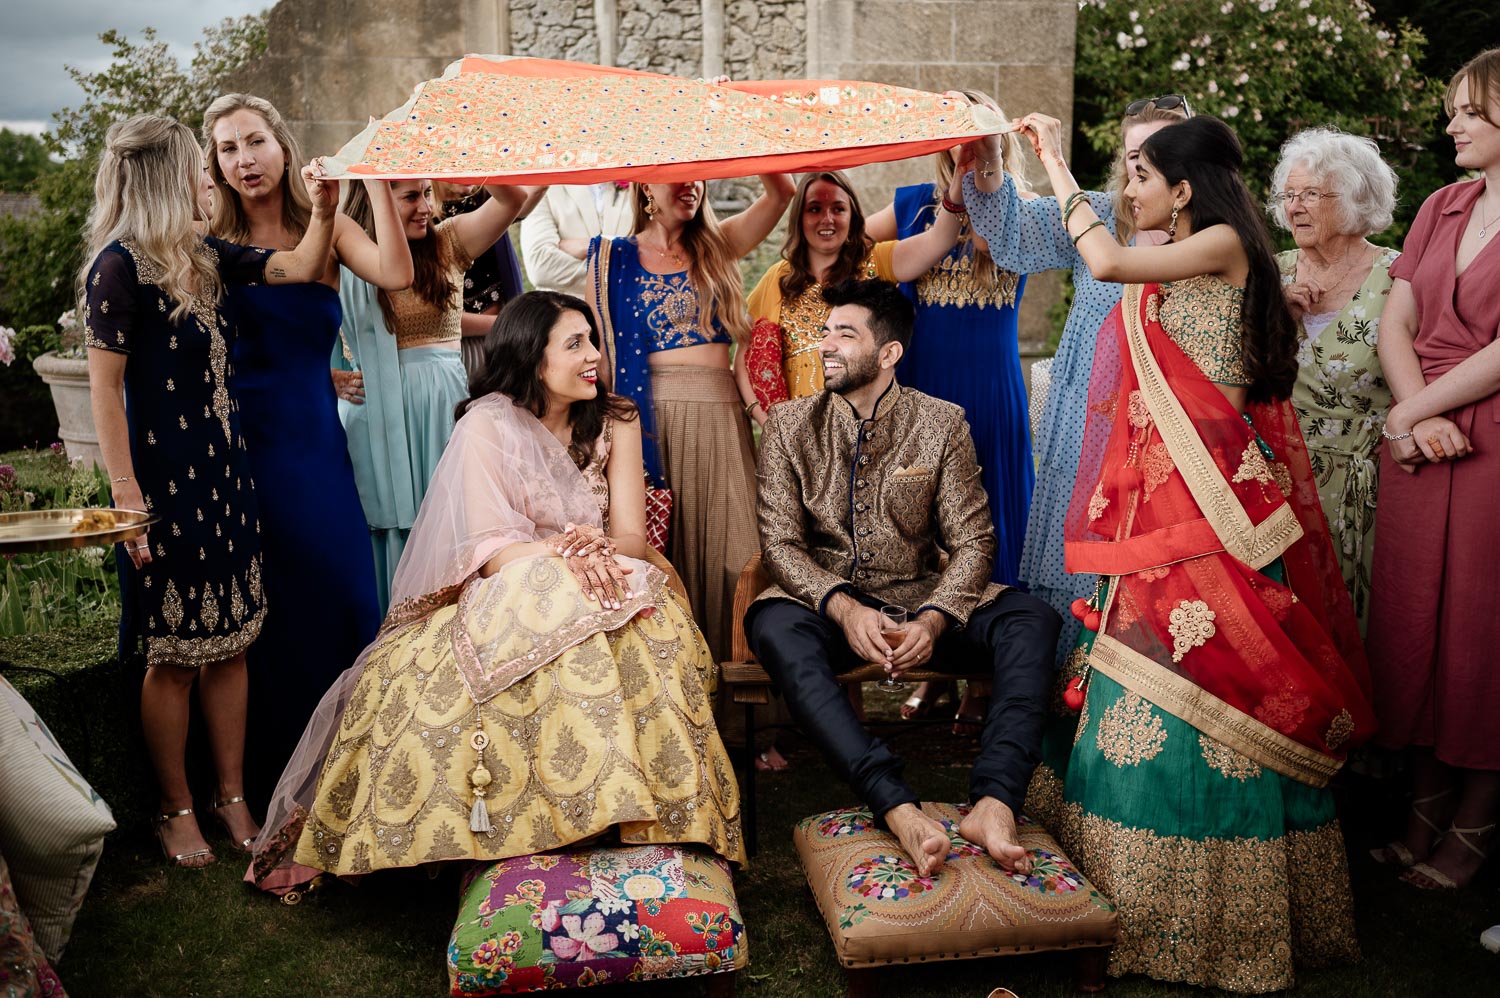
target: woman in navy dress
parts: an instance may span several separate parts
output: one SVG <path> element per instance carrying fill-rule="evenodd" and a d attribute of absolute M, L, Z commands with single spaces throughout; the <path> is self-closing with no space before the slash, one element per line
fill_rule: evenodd
<path fill-rule="evenodd" d="M 305 282 L 322 274 L 329 251 L 337 187 L 319 180 L 321 167 L 303 168 L 311 210 L 306 234 L 293 250 L 273 252 L 197 236 L 193 227 L 196 203 L 209 190 L 201 151 L 188 128 L 163 116 L 143 115 L 110 127 L 98 172 L 81 288 L 94 416 L 116 508 L 147 511 L 158 518 L 148 533 L 123 545 L 129 560 L 122 574 L 123 617 L 138 623 L 148 665 L 141 696 L 143 733 L 161 791 L 157 831 L 167 858 L 178 865 L 202 866 L 215 860 L 195 820 L 185 764 L 190 692 L 197 679 L 216 773 L 215 814 L 242 846 L 259 831 L 242 797 L 247 651 L 267 618 L 255 487 L 242 433 L 230 359 L 236 331 L 222 298 L 226 285 Z"/>
<path fill-rule="evenodd" d="M 990 258 L 986 244 L 966 224 L 957 245 L 921 278 L 900 285 L 916 307 L 916 331 L 898 373 L 906 385 L 964 408 L 979 459 L 998 544 L 993 580 L 1015 585 L 1034 479 L 1028 424 L 1028 403 L 1019 355 L 1017 317 L 1026 277 L 998 269 Z M 871 217 L 868 229 L 874 239 L 909 238 L 932 226 L 956 168 L 952 152 L 934 155 L 938 182 L 899 187 L 893 205 Z M 1019 143 L 1002 136 L 997 156 L 1018 165 L 1023 152 Z M 977 92 L 964 92 L 971 101 L 999 109 L 991 99 Z M 995 176 L 998 163 L 977 164 L 989 179 Z"/>
<path fill-rule="evenodd" d="M 234 348 L 235 386 L 262 520 L 263 585 L 275 610 L 250 653 L 246 784 L 253 799 L 267 797 L 325 690 L 374 637 L 380 622 L 373 556 L 328 364 L 343 316 L 337 286 L 341 261 L 370 282 L 395 290 L 410 284 L 413 268 L 386 183 L 377 183 L 372 193 L 379 245 L 342 214 L 335 223 L 332 251 L 318 282 L 293 286 L 231 288 L 228 299 L 240 332 Z M 290 164 L 301 160 L 297 145 L 276 109 L 262 98 L 231 93 L 215 100 L 206 111 L 202 136 L 213 154 L 209 169 L 216 186 L 211 232 L 236 242 L 275 249 L 293 245 L 305 229 L 311 208 L 301 187 L 290 182 Z M 347 399 L 363 388 L 357 375 L 339 387 Z"/>

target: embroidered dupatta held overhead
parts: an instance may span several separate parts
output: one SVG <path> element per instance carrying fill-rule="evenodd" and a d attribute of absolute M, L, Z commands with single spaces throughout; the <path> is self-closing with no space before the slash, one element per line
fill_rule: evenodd
<path fill-rule="evenodd" d="M 1111 974 L 1139 973 L 1240 991 L 1265 991 L 1292 985 L 1294 961 L 1315 966 L 1358 958 L 1343 842 L 1326 785 L 1349 747 L 1374 731 L 1366 668 L 1349 599 L 1330 545 L 1305 449 L 1290 403 L 1253 404 L 1242 417 L 1212 380 L 1216 360 L 1239 358 L 1239 307 L 1217 278 L 1204 277 L 1167 286 L 1130 287 L 1098 336 L 1079 476 L 1068 518 L 1067 569 L 1102 577 L 1083 642 L 1091 671 L 1082 715 L 1067 733 L 1062 788 L 1039 767 L 1028 805 L 1047 815 L 1076 861 L 1121 908 L 1121 940 L 1111 955 Z M 1187 328 L 1206 315 L 1201 329 L 1163 327 L 1163 295 L 1180 296 L 1174 324 Z"/>
<path fill-rule="evenodd" d="M 306 882 L 318 869 L 344 875 L 447 859 L 495 859 L 558 848 L 619 826 L 620 839 L 633 843 L 700 842 L 732 860 L 742 860 L 736 784 L 711 714 L 712 657 L 660 569 L 632 559 L 631 596 L 615 611 L 588 601 L 560 558 L 542 556 L 515 560 L 486 578 L 478 571 L 497 551 L 558 534 L 567 523 L 601 525 L 601 501 L 560 442 L 531 414 L 498 394 L 471 403 L 438 467 L 393 582 L 393 604 L 380 635 L 326 696 L 276 791 L 248 879 L 271 891 Z"/>

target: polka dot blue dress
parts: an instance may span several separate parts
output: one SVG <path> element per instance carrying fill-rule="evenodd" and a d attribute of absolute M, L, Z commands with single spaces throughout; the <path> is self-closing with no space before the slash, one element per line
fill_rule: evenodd
<path fill-rule="evenodd" d="M 1074 298 L 1051 369 L 1051 386 L 1034 446 L 1038 465 L 1018 575 L 1033 594 L 1045 600 L 1062 614 L 1064 624 L 1058 647 L 1059 664 L 1073 648 L 1080 625 L 1068 610 L 1074 598 L 1093 595 L 1096 579 L 1093 575 L 1070 575 L 1064 568 L 1064 525 L 1078 470 L 1087 410 L 1087 400 L 1096 336 L 1100 326 L 1121 299 L 1122 285 L 1096 280 L 1067 236 L 1056 197 L 1021 199 L 1010 176 L 1005 176 L 1000 190 L 993 193 L 978 192 L 971 174 L 964 179 L 965 202 L 975 233 L 987 241 L 991 257 L 999 267 L 1022 275 L 1067 268 L 1073 271 Z M 1089 192 L 1089 202 L 1096 213 L 1114 233 L 1113 199 L 1104 192 Z"/>

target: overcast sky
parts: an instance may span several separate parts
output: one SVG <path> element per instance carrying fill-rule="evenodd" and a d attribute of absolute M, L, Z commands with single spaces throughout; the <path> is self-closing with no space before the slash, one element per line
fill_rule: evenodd
<path fill-rule="evenodd" d="M 134 38 L 144 27 L 153 27 L 185 61 L 205 27 L 226 18 L 269 8 L 276 0 L 0 0 L 0 126 L 37 131 L 50 125 L 52 113 L 63 106 L 76 105 L 83 96 L 66 71 L 66 64 L 86 70 L 102 68 L 108 61 L 108 51 L 97 35 L 112 27 Z"/>

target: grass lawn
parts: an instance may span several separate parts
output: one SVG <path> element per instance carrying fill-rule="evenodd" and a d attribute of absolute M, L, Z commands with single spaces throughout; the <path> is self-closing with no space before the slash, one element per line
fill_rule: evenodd
<path fill-rule="evenodd" d="M 168 870 L 147 831 L 130 827 L 111 840 L 59 971 L 71 994 L 80 996 L 293 995 L 437 995 L 447 993 L 443 954 L 457 899 L 456 871 L 401 871 L 369 877 L 357 887 L 334 882 L 292 908 L 253 891 L 239 880 L 245 869 L 222 834 L 211 837 L 222 860 L 206 871 Z M 1477 946 L 1479 932 L 1500 919 L 1500 877 L 1491 869 L 1469 890 L 1446 894 L 1415 891 L 1364 857 L 1397 805 L 1384 786 L 1350 776 L 1342 800 L 1353 865 L 1363 964 L 1301 975 L 1297 995 L 1335 998 L 1489 995 L 1500 989 L 1500 960 Z M 843 995 L 843 978 L 790 846 L 790 831 L 795 819 L 853 801 L 824 766 L 804 749 L 791 751 L 793 770 L 761 776 L 761 852 L 736 881 L 750 936 L 751 964 L 739 979 L 738 993 L 753 998 L 819 998 Z M 883 976 L 882 993 L 890 997 L 983 996 L 1002 984 L 1024 998 L 1073 995 L 1071 962 L 1065 957 L 1036 956 L 892 967 Z M 901 737 L 913 783 L 932 799 L 964 798 L 970 747 L 946 735 L 923 732 Z M 1108 995 L 1206 995 L 1201 988 L 1165 986 L 1139 978 L 1110 981 Z M 695 981 L 620 986 L 618 994 L 698 995 L 703 988 Z"/>

